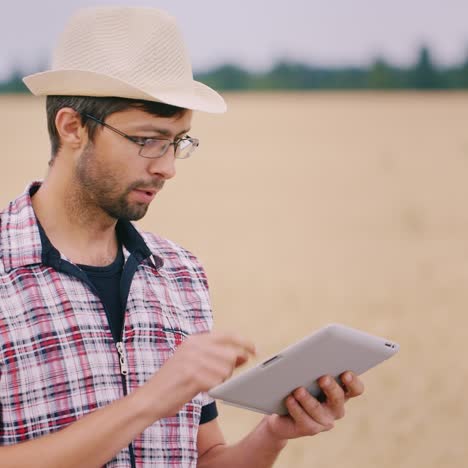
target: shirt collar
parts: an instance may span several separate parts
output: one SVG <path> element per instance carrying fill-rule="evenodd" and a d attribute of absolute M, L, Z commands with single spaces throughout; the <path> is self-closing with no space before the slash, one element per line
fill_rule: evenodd
<path fill-rule="evenodd" d="M 26 189 L 23 194 L 9 204 L 7 208 L 0 215 L 0 254 L 6 271 L 25 266 L 37 264 L 43 264 L 57 268 L 58 264 L 61 260 L 61 256 L 59 252 L 51 243 L 35 215 L 32 204 L 32 197 L 42 184 L 39 180 L 30 184 Z M 118 237 L 128 252 L 134 256 L 140 262 L 150 257 L 157 270 L 163 266 L 163 260 L 157 255 L 152 253 L 141 235 L 131 222 L 124 220 L 118 220 L 116 228 Z"/>

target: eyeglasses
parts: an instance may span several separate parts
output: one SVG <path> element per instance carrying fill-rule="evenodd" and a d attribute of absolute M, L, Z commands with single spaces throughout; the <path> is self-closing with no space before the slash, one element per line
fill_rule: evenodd
<path fill-rule="evenodd" d="M 186 159 L 194 152 L 199 145 L 199 140 L 188 136 L 183 138 L 172 140 L 164 138 L 151 138 L 130 136 L 95 117 L 84 112 L 83 116 L 96 122 L 127 139 L 140 146 L 139 156 L 146 158 L 159 158 L 165 155 L 171 145 L 173 145 L 175 158 L 180 159 Z"/>

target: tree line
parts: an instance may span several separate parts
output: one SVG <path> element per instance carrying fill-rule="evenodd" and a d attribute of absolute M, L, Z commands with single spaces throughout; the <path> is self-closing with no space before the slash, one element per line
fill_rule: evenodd
<path fill-rule="evenodd" d="M 239 90 L 286 90 L 343 89 L 347 90 L 360 89 L 416 89 L 425 90 L 448 89 L 468 89 L 468 55 L 462 63 L 449 67 L 439 67 L 434 63 L 429 48 L 423 46 L 419 52 L 417 61 L 414 65 L 407 67 L 400 67 L 392 65 L 383 58 L 376 59 L 373 64 L 368 67 L 344 67 L 340 68 L 320 67 L 283 60 L 278 62 L 269 70 L 265 72 L 252 72 L 237 65 L 229 64 L 222 65 L 206 72 L 195 73 L 195 78 L 220 91 Z M 14 73 L 10 79 L 0 84 L 0 93 L 15 93 L 28 92 L 22 81 L 20 73 Z"/>

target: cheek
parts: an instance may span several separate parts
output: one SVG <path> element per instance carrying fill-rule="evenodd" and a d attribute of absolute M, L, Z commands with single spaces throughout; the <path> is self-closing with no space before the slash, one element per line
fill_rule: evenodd
<path fill-rule="evenodd" d="M 124 141 L 122 145 L 113 145 L 106 148 L 103 154 L 103 160 L 108 167 L 111 167 L 119 172 L 122 176 L 127 178 L 133 176 L 144 173 L 146 166 L 146 160 L 138 155 L 139 150 L 138 146 L 129 142 L 128 143 Z"/>
<path fill-rule="evenodd" d="M 127 151 L 125 151 L 120 147 L 114 145 L 107 148 L 101 148 L 99 152 L 95 151 L 96 161 L 95 159 L 96 166 L 101 176 L 102 177 L 106 177 L 117 183 L 121 186 L 126 183 L 125 181 L 131 180 L 135 173 L 135 171 L 131 163 L 132 155 Z"/>
<path fill-rule="evenodd" d="M 133 184 L 141 185 L 141 181 L 148 178 L 145 176 L 147 169 L 145 159 L 138 156 L 138 148 L 134 145 L 127 145 L 125 140 L 121 144 L 111 143 L 98 137 L 87 153 L 86 161 L 88 174 L 90 175 L 95 183 L 100 185 L 102 190 L 115 196 L 121 195 L 125 191 L 129 190 Z"/>

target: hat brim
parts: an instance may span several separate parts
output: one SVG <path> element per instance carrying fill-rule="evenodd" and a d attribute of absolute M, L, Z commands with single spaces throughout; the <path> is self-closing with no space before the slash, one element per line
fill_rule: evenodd
<path fill-rule="evenodd" d="M 187 83 L 169 84 L 156 84 L 153 89 L 141 89 L 117 78 L 95 72 L 79 70 L 52 70 L 27 76 L 23 78 L 25 84 L 35 96 L 56 95 L 84 96 L 105 97 L 118 97 L 141 100 L 160 102 L 188 109 L 212 113 L 222 113 L 226 111 L 226 104 L 224 100 L 217 92 L 205 85 L 194 80 Z"/>

